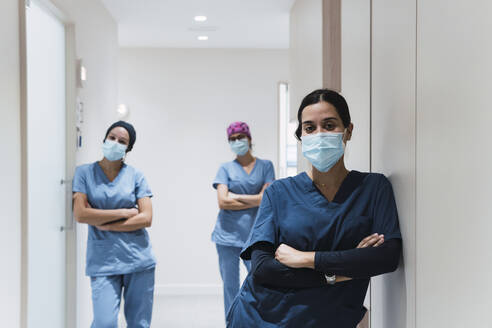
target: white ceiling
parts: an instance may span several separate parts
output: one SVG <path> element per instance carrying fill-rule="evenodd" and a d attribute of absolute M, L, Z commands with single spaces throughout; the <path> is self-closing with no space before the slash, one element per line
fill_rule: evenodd
<path fill-rule="evenodd" d="M 200 48 L 204 47 L 221 48 L 289 48 L 289 16 L 290 10 L 295 0 L 102 0 L 106 7 L 118 23 L 119 29 L 119 42 L 121 46 L 188 48 Z M 201 24 L 193 20 L 195 15 L 205 15 L 209 19 Z M 197 41 L 198 35 L 205 35 L 209 36 L 209 41 Z"/>

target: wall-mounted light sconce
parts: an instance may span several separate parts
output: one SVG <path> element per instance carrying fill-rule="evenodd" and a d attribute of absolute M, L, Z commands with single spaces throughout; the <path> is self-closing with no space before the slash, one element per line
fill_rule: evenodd
<path fill-rule="evenodd" d="M 123 120 L 127 119 L 129 116 L 129 111 L 128 107 L 124 104 L 120 104 L 117 109 L 117 113 L 118 119 Z"/>
<path fill-rule="evenodd" d="M 87 70 L 83 64 L 82 59 L 78 59 L 77 62 L 77 85 L 79 88 L 83 88 L 85 85 L 87 78 Z"/>

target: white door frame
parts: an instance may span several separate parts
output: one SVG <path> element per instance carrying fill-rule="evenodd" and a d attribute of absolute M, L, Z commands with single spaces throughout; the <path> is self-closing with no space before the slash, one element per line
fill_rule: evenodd
<path fill-rule="evenodd" d="M 76 327 L 76 238 L 76 234 L 72 211 L 71 183 L 76 163 L 76 139 L 75 116 L 77 90 L 76 81 L 76 59 L 75 36 L 75 26 L 65 13 L 58 8 L 49 0 L 19 0 L 20 62 L 21 116 L 21 237 L 21 316 L 20 320 L 22 328 L 27 328 L 28 300 L 28 197 L 28 178 L 27 171 L 28 167 L 27 138 L 27 58 L 26 7 L 33 1 L 60 20 L 65 28 L 66 80 L 66 121 L 65 125 L 66 143 L 66 163 L 64 179 L 67 188 L 66 197 L 66 221 L 63 229 L 66 235 L 65 245 L 66 243 L 65 312 L 59 314 L 65 316 L 65 327 Z"/>

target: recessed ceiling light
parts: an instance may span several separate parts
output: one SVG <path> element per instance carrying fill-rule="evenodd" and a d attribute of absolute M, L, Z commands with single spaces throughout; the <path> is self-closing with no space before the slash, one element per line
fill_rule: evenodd
<path fill-rule="evenodd" d="M 203 22 L 207 20 L 207 17 L 205 16 L 196 16 L 195 15 L 194 20 L 198 22 Z"/>
<path fill-rule="evenodd" d="M 204 41 L 208 40 L 208 36 L 199 36 L 196 38 L 200 41 Z"/>

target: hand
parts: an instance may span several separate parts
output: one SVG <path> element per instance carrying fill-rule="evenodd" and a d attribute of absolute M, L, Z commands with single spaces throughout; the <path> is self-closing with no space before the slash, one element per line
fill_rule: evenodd
<path fill-rule="evenodd" d="M 125 209 L 125 218 L 130 218 L 137 215 L 138 213 L 139 215 L 139 212 L 137 208 L 132 208 L 130 209 Z"/>
<path fill-rule="evenodd" d="M 376 247 L 379 246 L 384 243 L 384 235 L 376 233 L 373 234 L 369 236 L 368 236 L 361 241 L 356 248 Z"/>
<path fill-rule="evenodd" d="M 314 268 L 314 252 L 305 252 L 297 250 L 285 244 L 281 244 L 276 250 L 275 255 L 276 260 L 285 265 L 292 268 L 301 268 L 305 267 Z"/>
<path fill-rule="evenodd" d="M 271 183 L 265 183 L 260 192 L 260 193 L 262 196 L 264 192 L 270 184 Z"/>
<path fill-rule="evenodd" d="M 352 280 L 352 278 L 343 276 L 336 276 L 336 280 L 335 282 L 337 283 L 347 281 Z"/>

